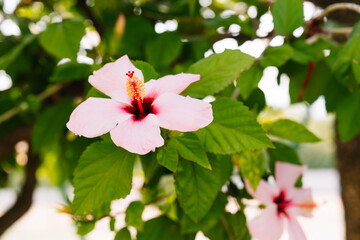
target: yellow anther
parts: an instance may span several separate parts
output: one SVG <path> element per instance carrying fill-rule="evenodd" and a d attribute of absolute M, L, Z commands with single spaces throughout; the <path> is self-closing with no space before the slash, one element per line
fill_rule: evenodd
<path fill-rule="evenodd" d="M 135 76 L 131 76 L 133 77 L 128 77 L 126 83 L 126 87 L 127 93 L 129 97 L 132 101 L 135 100 L 142 101 L 145 94 L 145 87 L 142 81 Z"/>

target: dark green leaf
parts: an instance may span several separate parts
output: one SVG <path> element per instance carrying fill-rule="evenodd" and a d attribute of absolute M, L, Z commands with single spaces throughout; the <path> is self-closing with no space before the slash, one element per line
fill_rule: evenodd
<path fill-rule="evenodd" d="M 276 148 L 274 149 L 269 149 L 267 150 L 270 158 L 269 165 L 270 169 L 272 173 L 275 173 L 274 168 L 275 170 L 275 162 L 277 161 L 286 162 L 298 165 L 302 165 L 302 164 L 294 148 L 290 147 L 290 146 L 283 143 L 277 142 L 273 142 L 273 143 Z"/>
<path fill-rule="evenodd" d="M 182 45 L 181 38 L 177 32 L 166 32 L 161 34 L 157 35 L 146 43 L 145 52 L 147 60 L 154 66 L 159 68 L 168 66 L 178 57 L 181 51 Z"/>
<path fill-rule="evenodd" d="M 283 44 L 285 45 L 274 47 L 267 47 L 263 54 L 264 56 L 260 60 L 260 65 L 263 67 L 274 66 L 278 67 L 281 66 L 294 55 L 294 51 L 291 46 L 287 45 L 289 44 Z"/>
<path fill-rule="evenodd" d="M 192 162 L 181 160 L 179 163 L 177 173 L 174 175 L 175 179 L 175 189 L 180 205 L 188 216 L 194 221 L 197 222 L 203 218 L 209 210 L 222 186 L 232 173 L 232 163 L 230 157 L 220 157 L 212 155 L 209 155 L 209 159 L 212 167 L 212 171 L 204 168 Z"/>
<path fill-rule="evenodd" d="M 267 129 L 269 134 L 285 139 L 295 142 L 317 142 L 321 140 L 312 133 L 303 125 L 291 120 L 287 119 L 280 119 L 272 123 L 270 123 L 264 124 L 264 128 L 266 128 Z"/>
<path fill-rule="evenodd" d="M 119 230 L 115 236 L 114 240 L 131 240 L 131 236 L 129 230 L 126 228 L 121 228 L 123 229 Z"/>
<path fill-rule="evenodd" d="M 131 202 L 126 211 L 125 216 L 125 221 L 128 226 L 132 226 L 136 228 L 138 231 L 142 231 L 143 230 L 143 226 L 144 224 L 142 218 L 142 214 L 145 206 L 144 205 L 144 204 L 139 201 L 134 201 L 136 202 Z"/>
<path fill-rule="evenodd" d="M 54 23 L 48 25 L 46 30 L 40 34 L 39 39 L 42 46 L 50 53 L 54 55 L 59 58 L 69 58 L 74 61 L 76 61 L 77 55 L 80 45 L 80 41 L 85 34 L 85 26 L 81 20 L 67 19 L 62 22 Z"/>
<path fill-rule="evenodd" d="M 289 35 L 296 29 L 302 25 L 304 20 L 303 13 L 303 4 L 301 0 L 277 0 L 273 5 L 271 11 L 273 17 L 274 27 L 275 31 L 282 35 Z"/>
<path fill-rule="evenodd" d="M 245 99 L 247 99 L 254 89 L 256 89 L 262 77 L 263 73 L 263 69 L 257 65 L 253 65 L 251 68 L 241 73 L 240 77 L 237 80 L 237 86 L 240 90 L 240 92 L 241 96 Z"/>
<path fill-rule="evenodd" d="M 222 90 L 229 85 L 235 80 L 239 77 L 241 72 L 251 67 L 254 61 L 254 58 L 237 50 L 226 50 L 222 53 L 218 54 L 214 54 L 191 65 L 187 72 L 200 74 L 200 81 L 195 82 L 190 85 L 184 92 L 185 95 L 189 95 L 193 97 L 202 98 L 207 96 L 218 92 Z"/>
<path fill-rule="evenodd" d="M 112 200 L 122 198 L 128 195 L 130 192 L 132 184 L 132 177 L 135 155 L 130 153 L 123 149 L 115 146 L 113 143 L 105 142 L 97 142 L 90 145 L 85 151 L 81 157 L 78 166 L 75 171 L 74 176 L 74 193 L 75 195 L 73 204 L 74 208 L 74 213 L 82 215 L 100 207 L 103 204 Z"/>
<path fill-rule="evenodd" d="M 93 87 L 92 86 L 88 92 L 87 91 L 86 98 L 92 97 L 99 98 L 108 98 L 110 97 L 100 91 Z"/>
<path fill-rule="evenodd" d="M 86 64 L 82 64 L 70 62 L 66 63 L 58 66 L 57 67 L 54 73 L 51 78 L 50 78 L 52 82 L 66 82 L 71 80 L 86 79 L 87 79 L 89 75 L 90 75 L 92 70 L 91 65 Z"/>
<path fill-rule="evenodd" d="M 158 79 L 159 77 L 159 75 L 153 67 L 148 63 L 142 61 L 136 60 L 138 61 L 132 61 L 132 62 L 136 68 L 140 69 L 142 71 L 144 78 L 144 82 L 146 82 L 153 79 Z"/>
<path fill-rule="evenodd" d="M 159 164 L 165 167 L 171 171 L 174 172 L 176 171 L 178 163 L 178 158 L 177 145 L 176 141 L 172 140 L 170 140 L 167 145 L 159 150 L 157 156 L 157 160 Z"/>
<path fill-rule="evenodd" d="M 149 152 L 149 153 L 140 157 L 142 167 L 144 172 L 145 178 L 145 182 L 147 183 L 156 175 L 159 168 L 160 167 L 158 163 L 157 162 L 157 156 L 155 152 Z"/>
<path fill-rule="evenodd" d="M 260 150 L 246 150 L 237 154 L 239 169 L 243 177 L 247 179 L 253 189 L 256 189 L 262 177 L 265 172 L 265 158 L 264 153 Z"/>
<path fill-rule="evenodd" d="M 197 133 L 203 144 L 207 150 L 214 153 L 229 154 L 241 151 L 247 149 L 257 149 L 269 147 L 272 147 L 271 142 L 250 111 L 241 102 L 226 98 L 220 98 L 212 103 L 214 119 L 210 125 L 198 131 Z"/>

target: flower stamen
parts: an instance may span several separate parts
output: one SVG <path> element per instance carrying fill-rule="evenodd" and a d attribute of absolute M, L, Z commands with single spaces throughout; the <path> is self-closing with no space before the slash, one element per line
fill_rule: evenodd
<path fill-rule="evenodd" d="M 134 76 L 134 71 L 128 71 L 128 73 L 126 73 L 127 78 L 128 76 L 126 83 L 126 89 L 128 96 L 131 100 L 132 101 L 136 101 L 139 108 L 139 110 L 141 114 L 145 114 L 142 104 L 145 93 L 145 87 L 143 83 L 138 77 Z"/>

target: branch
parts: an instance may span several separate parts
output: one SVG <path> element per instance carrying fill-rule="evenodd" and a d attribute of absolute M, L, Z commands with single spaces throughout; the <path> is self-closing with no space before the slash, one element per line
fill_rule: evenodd
<path fill-rule="evenodd" d="M 102 37 L 104 33 L 104 29 L 103 27 L 93 13 L 88 5 L 87 6 L 86 0 L 77 0 L 77 6 L 82 10 L 86 17 L 92 21 L 93 25 L 96 29 L 100 36 Z"/>
<path fill-rule="evenodd" d="M 6 156 L 11 153 L 14 149 L 15 144 L 22 140 L 24 140 L 28 142 L 30 142 L 31 134 L 31 126 L 29 125 L 24 125 L 19 127 L 8 133 L 3 137 L 0 140 L 0 162 L 5 159 Z"/>
<path fill-rule="evenodd" d="M 32 199 L 34 190 L 36 185 L 36 178 L 35 174 L 38 167 L 39 163 L 38 155 L 29 153 L 29 160 L 26 169 L 26 177 L 25 182 L 22 188 L 22 190 L 15 203 L 0 219 L 0 236 L 15 222 L 26 212 L 27 212 L 30 207 L 32 203 Z"/>
<path fill-rule="evenodd" d="M 360 5 L 353 3 L 334 3 L 336 4 L 332 4 L 325 8 L 323 12 L 313 20 L 321 20 L 332 12 L 339 10 L 349 10 L 354 11 L 360 14 Z"/>

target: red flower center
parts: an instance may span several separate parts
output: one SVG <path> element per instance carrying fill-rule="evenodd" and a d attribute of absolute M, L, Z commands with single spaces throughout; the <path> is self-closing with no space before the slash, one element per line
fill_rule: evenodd
<path fill-rule="evenodd" d="M 278 215 L 283 214 L 286 216 L 288 216 L 286 209 L 290 206 L 292 201 L 286 199 L 286 195 L 285 191 L 281 190 L 279 195 L 273 199 L 273 202 L 277 205 L 277 209 Z"/>

